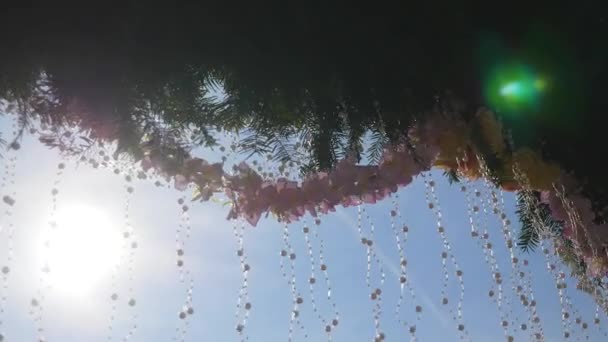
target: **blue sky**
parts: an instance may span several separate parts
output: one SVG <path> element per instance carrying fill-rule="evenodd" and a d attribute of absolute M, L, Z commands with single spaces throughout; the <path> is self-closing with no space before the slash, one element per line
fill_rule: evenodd
<path fill-rule="evenodd" d="M 180 221 L 179 196 L 191 196 L 168 187 L 157 188 L 151 181 L 135 181 L 130 216 L 138 246 L 135 254 L 131 284 L 124 262 L 113 290 L 110 275 L 105 275 L 85 297 L 54 289 L 45 291 L 43 324 L 48 341 L 107 341 L 112 292 L 119 294 L 113 340 L 121 340 L 133 323 L 132 314 L 137 313 L 137 329 L 131 341 L 172 341 L 181 323 L 178 314 L 184 302 L 187 286 L 180 283 L 175 253 L 175 231 Z M 186 341 L 237 341 L 235 309 L 242 278 L 232 223 L 225 220 L 228 208 L 218 203 L 189 203 L 192 233 L 185 247 L 184 263 L 194 276 L 193 314 L 190 318 Z M 35 341 L 36 327 L 29 312 L 39 284 L 40 266 L 36 257 L 39 238 L 51 214 L 51 192 L 59 159 L 56 151 L 49 150 L 30 137 L 25 137 L 17 165 L 15 222 L 15 264 L 12 269 L 2 330 L 10 341 Z M 418 177 L 410 186 L 399 191 L 399 211 L 410 232 L 404 249 L 408 264 L 408 278 L 418 299 L 414 303 L 407 294 L 401 309 L 401 319 L 415 321 L 415 305 L 422 306 L 421 320 L 415 322 L 419 341 L 459 341 L 456 324 L 441 300 L 442 273 L 441 262 L 442 243 L 436 229 L 436 218 L 426 204 L 424 183 Z M 357 229 L 357 208 L 347 208 L 323 218 L 319 227 L 307 218 L 311 232 L 317 231 L 324 244 L 324 254 L 332 286 L 332 294 L 340 314 L 339 324 L 332 334 L 334 341 L 371 341 L 374 335 L 373 304 L 366 284 L 367 250 L 362 244 Z M 251 267 L 248 284 L 252 306 L 250 318 L 244 329 L 250 341 L 287 341 L 293 296 L 280 268 L 283 226 L 270 217 L 261 220 L 257 227 L 245 226 L 244 249 Z M 465 290 L 464 323 L 473 341 L 504 341 L 498 309 L 488 296 L 493 281 L 481 247 L 471 238 L 465 198 L 458 185 L 449 185 L 438 171 L 433 176 L 444 217 L 442 223 L 463 272 Z M 110 171 L 69 162 L 59 185 L 58 208 L 70 208 L 82 204 L 104 212 L 115 231 L 122 232 L 126 195 L 123 178 Z M 408 330 L 397 323 L 394 312 L 399 293 L 399 257 L 391 224 L 391 199 L 367 208 L 375 227 L 374 249 L 386 274 L 382 292 L 382 312 L 380 326 L 389 341 L 409 340 Z M 550 341 L 562 340 L 559 296 L 541 253 L 518 256 L 531 262 L 525 271 L 533 274 L 533 285 L 546 338 Z M 323 325 L 312 312 L 308 287 L 310 264 L 303 232 L 304 222 L 289 225 L 289 239 L 294 248 L 297 288 L 304 301 L 300 309 L 300 318 L 310 342 L 327 340 Z M 570 281 L 567 292 L 589 328 L 589 341 L 605 341 L 604 332 L 593 325 L 594 303 L 585 295 L 579 294 Z M 509 258 L 497 219 L 489 219 L 488 229 L 507 292 L 511 283 Z M 511 294 L 512 304 L 506 309 L 515 324 L 508 329 L 520 340 L 529 340 L 529 333 L 519 330 L 527 313 Z M 333 319 L 322 275 L 318 267 L 314 295 L 323 317 Z M 449 267 L 448 306 L 453 308 L 459 294 L 454 269 Z M 508 215 L 518 229 L 512 194 L 505 195 Z M 372 290 L 381 279 L 375 258 L 372 262 Z M 129 283 L 132 287 L 138 303 L 132 308 L 127 303 Z M 305 341 L 302 329 L 295 326 L 294 341 Z M 6 251 L 5 229 L 0 235 L 0 251 Z M 218 152 L 204 151 L 206 158 L 219 159 Z M 319 240 L 314 240 L 313 255 L 318 258 Z M 7 131 L 6 118 L 0 118 L 2 131 Z M 363 229 L 368 237 L 370 225 L 364 220 Z M 579 325 L 572 333 L 583 336 Z M 7 257 L 0 255 L 0 264 Z"/>

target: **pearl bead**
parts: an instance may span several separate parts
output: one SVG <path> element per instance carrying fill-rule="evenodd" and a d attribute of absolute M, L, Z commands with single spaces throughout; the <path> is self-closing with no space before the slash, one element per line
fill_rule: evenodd
<path fill-rule="evenodd" d="M 417 313 L 420 313 L 422 311 L 422 307 L 418 305 L 415 309 Z"/>
<path fill-rule="evenodd" d="M 338 319 L 333 319 L 332 321 L 332 325 L 335 326 L 337 326 L 339 322 L 338 323 Z"/>
<path fill-rule="evenodd" d="M 503 327 L 507 327 L 508 326 L 508 322 L 505 320 L 504 319 L 501 323 L 501 324 Z"/>
<path fill-rule="evenodd" d="M 194 309 L 191 307 L 190 306 L 187 310 L 187 312 L 190 316 L 191 315 L 194 313 Z"/>
<path fill-rule="evenodd" d="M 287 251 L 283 250 L 281 250 L 280 254 L 283 258 L 284 257 L 287 255 Z"/>
<path fill-rule="evenodd" d="M 245 308 L 246 310 L 250 310 L 252 306 L 252 304 L 248 302 L 248 303 L 245 304 Z"/>
<path fill-rule="evenodd" d="M 331 332 L 331 326 L 329 325 L 328 324 L 325 328 L 325 330 L 327 333 Z"/>
<path fill-rule="evenodd" d="M 401 276 L 400 279 L 400 283 L 404 284 L 406 281 L 407 280 L 405 276 Z"/>
<path fill-rule="evenodd" d="M 316 280 L 314 277 L 312 277 L 309 279 L 309 283 L 311 284 L 315 284 Z"/>
<path fill-rule="evenodd" d="M 447 303 L 448 305 L 448 298 L 443 298 L 442 300 L 442 304 L 446 305 Z"/>
<path fill-rule="evenodd" d="M 295 253 L 291 253 L 290 255 L 290 259 L 293 260 L 297 259 L 296 258 L 296 254 Z"/>
<path fill-rule="evenodd" d="M 409 230 L 408 226 L 404 226 L 402 230 L 403 230 L 404 233 L 407 233 Z"/>
<path fill-rule="evenodd" d="M 320 267 L 320 268 L 322 271 L 326 271 L 327 270 L 327 266 L 324 264 L 323 263 Z"/>
<path fill-rule="evenodd" d="M 521 324 L 521 330 L 525 330 L 524 331 L 527 329 L 527 325 L 525 324 Z"/>
<path fill-rule="evenodd" d="M 375 291 L 375 292 L 377 295 L 381 295 L 382 292 L 381 289 L 377 288 Z"/>
<path fill-rule="evenodd" d="M 303 299 L 300 297 L 299 296 L 296 300 L 297 305 L 298 304 L 302 304 L 303 303 Z"/>
<path fill-rule="evenodd" d="M 465 327 L 463 324 L 459 324 L 458 326 L 458 330 L 461 331 L 462 331 L 466 328 Z"/>
<path fill-rule="evenodd" d="M 179 318 L 181 319 L 185 319 L 186 317 L 186 313 L 184 312 L 180 312 L 179 314 Z"/>

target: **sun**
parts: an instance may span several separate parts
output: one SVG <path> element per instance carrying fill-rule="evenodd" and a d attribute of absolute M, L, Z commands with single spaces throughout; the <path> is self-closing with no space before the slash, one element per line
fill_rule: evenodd
<path fill-rule="evenodd" d="M 100 281 L 109 276 L 120 261 L 123 241 L 118 230 L 101 210 L 85 205 L 70 205 L 58 210 L 55 222 L 48 227 L 42 235 L 39 253 L 44 274 L 51 287 L 67 294 L 81 296 L 90 293 Z"/>

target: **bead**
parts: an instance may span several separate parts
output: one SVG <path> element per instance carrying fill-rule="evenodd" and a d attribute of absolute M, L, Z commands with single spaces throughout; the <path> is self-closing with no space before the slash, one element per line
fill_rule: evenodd
<path fill-rule="evenodd" d="M 583 329 L 587 329 L 588 328 L 588 324 L 586 323 L 582 323 L 582 327 Z"/>
<path fill-rule="evenodd" d="M 501 324 L 503 327 L 507 327 L 508 326 L 508 322 L 505 320 L 504 319 L 501 323 Z"/>
<path fill-rule="evenodd" d="M 429 180 L 429 185 L 432 187 L 436 186 L 435 185 L 435 183 L 432 179 L 430 182 Z"/>
<path fill-rule="evenodd" d="M 39 303 L 36 299 L 32 299 L 31 301 L 31 305 L 35 307 L 39 305 Z"/>
<path fill-rule="evenodd" d="M 406 280 L 407 280 L 405 276 L 401 276 L 400 279 L 400 283 L 404 284 L 405 282 L 406 284 Z"/>
<path fill-rule="evenodd" d="M 184 255 L 184 251 L 182 249 L 178 249 L 177 251 L 177 255 L 179 256 L 183 256 Z"/>
<path fill-rule="evenodd" d="M 300 297 L 299 296 L 296 300 L 297 305 L 298 304 L 302 304 L 303 303 L 303 299 Z"/>
<path fill-rule="evenodd" d="M 249 271 L 250 269 L 250 268 L 249 264 L 245 264 L 243 267 L 244 271 Z"/>
<path fill-rule="evenodd" d="M 248 303 L 245 304 L 245 308 L 246 310 L 250 310 L 252 306 L 252 304 L 248 302 Z"/>
<path fill-rule="evenodd" d="M 370 247 L 373 245 L 373 241 L 371 240 L 367 240 L 367 246 Z"/>
<path fill-rule="evenodd" d="M 406 233 L 410 230 L 409 229 L 408 226 L 404 226 L 402 229 L 403 232 Z"/>
<path fill-rule="evenodd" d="M 414 333 L 416 332 L 416 326 L 412 326 L 409 328 L 409 332 L 413 334 Z"/>
<path fill-rule="evenodd" d="M 118 295 L 115 293 L 111 295 L 111 299 L 114 301 L 118 299 Z"/>
<path fill-rule="evenodd" d="M 540 322 L 540 318 L 537 316 L 536 315 L 533 319 L 534 324 L 535 323 L 539 323 Z"/>
<path fill-rule="evenodd" d="M 415 311 L 418 313 L 422 312 L 422 307 L 418 305 L 417 307 L 416 305 Z"/>
<path fill-rule="evenodd" d="M 459 324 L 458 326 L 458 330 L 461 331 L 462 331 L 466 328 L 465 327 L 463 324 Z"/>
<path fill-rule="evenodd" d="M 296 254 L 295 253 L 291 253 L 289 257 L 290 257 L 291 260 L 295 260 L 296 258 Z"/>
<path fill-rule="evenodd" d="M 507 340 L 508 342 L 512 342 L 514 341 L 514 337 L 510 335 L 508 337 L 507 335 Z"/>
<path fill-rule="evenodd" d="M 185 312 L 180 312 L 179 314 L 179 318 L 181 319 L 185 319 L 187 315 L 186 314 Z"/>
<path fill-rule="evenodd" d="M 377 295 L 381 295 L 382 292 L 381 289 L 377 288 L 375 291 L 375 292 Z"/>
<path fill-rule="evenodd" d="M 135 306 L 136 304 L 136 303 L 135 299 L 130 299 L 128 303 L 130 307 L 131 306 Z"/>
<path fill-rule="evenodd" d="M 183 262 L 182 260 L 177 260 L 177 263 L 176 263 L 178 267 L 182 267 L 184 263 Z"/>
<path fill-rule="evenodd" d="M 433 203 L 429 203 L 428 205 L 429 209 L 433 209 L 434 208 L 434 204 Z"/>
<path fill-rule="evenodd" d="M 461 186 L 460 190 L 463 192 L 467 191 L 466 190 L 466 187 L 465 186 Z"/>
<path fill-rule="evenodd" d="M 325 264 L 321 264 L 320 268 L 322 271 L 326 271 L 327 270 L 327 266 Z"/>
<path fill-rule="evenodd" d="M 337 326 L 339 323 L 338 319 L 333 319 L 332 321 L 332 325 L 335 326 Z"/>
<path fill-rule="evenodd" d="M 438 232 L 440 233 L 444 233 L 445 229 L 444 231 L 444 228 L 441 226 L 438 227 Z"/>
<path fill-rule="evenodd" d="M 525 331 L 527 329 L 527 325 L 525 324 L 521 324 L 521 330 Z"/>
<path fill-rule="evenodd" d="M 238 324 L 236 328 L 237 332 L 241 333 L 243 331 L 244 327 L 242 324 Z"/>
<path fill-rule="evenodd" d="M 595 324 L 599 324 L 600 323 L 600 319 L 599 318 L 595 318 L 594 321 Z"/>
<path fill-rule="evenodd" d="M 581 319 L 580 318 L 576 318 L 575 320 L 576 324 L 580 324 L 581 323 Z"/>
<path fill-rule="evenodd" d="M 371 300 L 375 300 L 377 299 L 377 295 L 375 292 L 370 295 Z"/>
<path fill-rule="evenodd" d="M 185 204 L 184 203 L 184 199 L 183 198 L 179 198 L 178 200 L 178 204 L 181 205 Z"/>
<path fill-rule="evenodd" d="M 463 271 L 459 270 L 457 270 L 456 273 L 456 275 L 460 277 L 461 276 L 463 275 Z"/>
<path fill-rule="evenodd" d="M 58 194 L 58 189 L 54 188 L 53 188 L 51 192 L 52 195 L 54 196 Z"/>
<path fill-rule="evenodd" d="M 283 257 L 287 256 L 287 251 L 283 250 L 281 250 L 280 255 Z"/>
<path fill-rule="evenodd" d="M 569 338 L 570 337 L 570 333 L 566 331 L 565 333 L 564 331 L 564 338 Z"/>
<path fill-rule="evenodd" d="M 490 290 L 488 294 L 490 296 L 488 297 L 493 297 L 495 293 L 494 292 L 493 290 Z"/>
<path fill-rule="evenodd" d="M 390 215 L 393 217 L 397 215 L 397 212 L 395 210 L 391 210 Z"/>
<path fill-rule="evenodd" d="M 446 257 L 447 259 L 447 251 L 446 253 L 445 251 L 441 253 L 441 257 L 445 259 Z"/>
<path fill-rule="evenodd" d="M 325 328 L 325 330 L 327 333 L 331 332 L 331 326 L 329 325 L 328 324 Z"/>
<path fill-rule="evenodd" d="M 309 233 L 309 227 L 303 227 L 303 231 L 305 234 Z"/>
<path fill-rule="evenodd" d="M 3 268 L 2 266 L 2 273 L 4 274 L 8 274 L 10 272 L 10 268 L 8 266 L 4 266 Z"/>
<path fill-rule="evenodd" d="M 444 305 L 448 304 L 448 298 L 443 298 L 442 301 L 443 306 Z"/>
<path fill-rule="evenodd" d="M 3 196 L 3 202 L 6 204 L 10 206 L 13 206 L 15 204 L 15 200 L 9 196 L 8 195 L 4 195 L 6 196 Z"/>
<path fill-rule="evenodd" d="M 311 284 L 315 284 L 316 280 L 314 277 L 312 277 L 309 279 L 309 283 Z"/>

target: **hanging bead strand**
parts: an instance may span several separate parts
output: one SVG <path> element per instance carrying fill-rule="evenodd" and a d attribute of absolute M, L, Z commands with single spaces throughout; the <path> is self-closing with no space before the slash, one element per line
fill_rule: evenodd
<path fill-rule="evenodd" d="M 185 341 L 189 326 L 189 317 L 194 314 L 193 302 L 194 280 L 190 267 L 184 260 L 191 234 L 191 228 L 189 211 L 189 207 L 185 202 L 185 197 L 180 197 L 177 202 L 180 213 L 180 220 L 176 230 L 176 264 L 178 271 L 180 284 L 185 287 L 185 301 L 177 315 L 179 319 L 178 327 L 176 329 L 176 333 L 173 339 L 175 341 Z"/>
<path fill-rule="evenodd" d="M 437 230 L 442 241 L 443 252 L 447 254 L 445 258 L 442 254 L 442 265 L 444 273 L 444 280 L 442 288 L 442 298 L 447 298 L 447 287 L 449 278 L 447 269 L 446 260 L 448 256 L 453 266 L 454 267 L 460 290 L 460 292 L 457 304 L 456 316 L 451 308 L 449 309 L 453 319 L 456 322 L 460 337 L 462 339 L 470 340 L 464 321 L 462 307 L 464 300 L 464 288 L 463 273 L 453 253 L 442 222 L 442 214 L 438 199 L 435 192 L 435 183 L 430 174 L 421 173 L 426 188 L 425 195 L 428 207 L 435 215 L 437 222 Z"/>
<path fill-rule="evenodd" d="M 248 279 L 250 268 L 249 264 L 247 262 L 247 256 L 244 249 L 244 224 L 242 223 L 239 225 L 237 220 L 233 220 L 233 229 L 235 238 L 237 242 L 237 256 L 239 260 L 240 268 L 242 275 L 242 283 L 240 287 L 236 306 L 235 319 L 237 323 L 236 330 L 239 335 L 241 342 L 248 341 L 248 334 L 245 329 L 249 312 L 252 307 L 248 298 Z"/>
<path fill-rule="evenodd" d="M 127 265 L 127 295 L 129 299 L 128 303 L 132 311 L 130 318 L 130 327 L 126 334 L 123 338 L 123 342 L 126 342 L 133 337 L 137 328 L 137 320 L 138 316 L 135 307 L 136 300 L 133 285 L 134 287 L 134 273 L 135 253 L 138 246 L 135 236 L 134 228 L 131 222 L 131 204 L 135 187 L 132 184 L 133 177 L 128 173 L 125 177 L 126 204 L 125 205 L 125 227 L 123 232 L 124 244 L 123 250 L 125 250 L 127 258 L 126 267 Z"/>
<path fill-rule="evenodd" d="M 414 325 L 409 325 L 407 321 L 402 321 L 400 315 L 400 311 L 404 298 L 404 288 L 407 288 L 414 308 L 419 306 L 414 290 L 409 279 L 407 265 L 407 260 L 405 256 L 405 245 L 408 239 L 409 228 L 403 220 L 399 205 L 400 202 L 398 193 L 396 193 L 393 198 L 393 209 L 390 214 L 391 218 L 391 224 L 395 237 L 400 263 L 399 262 L 400 270 L 399 282 L 400 286 L 400 293 L 395 312 L 398 323 L 406 327 L 411 336 L 411 341 L 416 341 L 415 329 L 409 329 L 409 326 L 416 326 Z M 416 322 L 419 323 L 421 319 L 422 310 L 418 311 L 414 310 L 416 313 Z M 396 216 L 398 219 L 398 224 L 394 221 Z M 398 225 L 401 227 L 401 231 L 399 231 Z M 399 237 L 402 233 L 404 238 Z"/>
<path fill-rule="evenodd" d="M 20 145 L 14 141 L 8 148 L 6 155 L 4 156 L 7 160 L 0 185 L 0 193 L 3 193 L 3 203 L 6 207 L 0 215 L 0 234 L 6 234 L 6 260 L 3 264 L 0 270 L 2 278 L 2 288 L 0 294 L 0 342 L 4 341 L 6 338 L 4 330 L 4 324 L 6 305 L 9 289 L 9 278 L 12 271 L 14 259 L 14 240 L 15 228 L 13 219 L 16 194 L 15 179 L 15 172 L 17 160 L 17 155 L 16 151 L 20 150 Z M 17 137 L 17 124 L 15 119 L 12 124 L 13 136 Z"/>
<path fill-rule="evenodd" d="M 334 328 L 338 325 L 340 319 L 340 315 L 335 301 L 333 298 L 333 292 L 332 283 L 331 283 L 328 269 L 329 267 L 325 261 L 324 254 L 324 241 L 322 237 L 319 232 L 319 228 L 322 221 L 318 218 L 315 218 L 314 239 L 319 242 L 318 256 L 319 264 L 319 268 L 323 274 L 324 279 L 327 290 L 327 302 L 331 307 L 334 314 L 331 325 L 328 324 L 325 329 L 329 339 L 331 340 L 332 336 L 331 333 Z"/>

